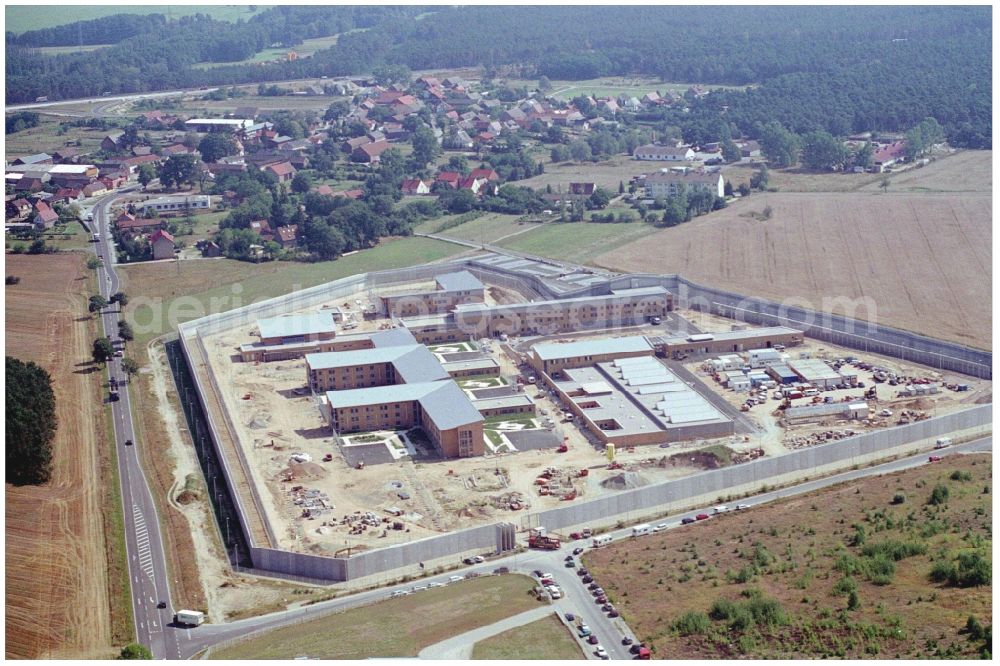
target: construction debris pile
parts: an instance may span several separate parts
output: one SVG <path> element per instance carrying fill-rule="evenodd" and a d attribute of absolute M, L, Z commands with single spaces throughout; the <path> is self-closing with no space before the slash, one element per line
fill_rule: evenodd
<path fill-rule="evenodd" d="M 294 505 L 302 508 L 302 517 L 310 519 L 314 519 L 329 513 L 335 508 L 328 495 L 315 489 L 309 489 L 302 486 L 293 486 L 289 492 Z"/>
<path fill-rule="evenodd" d="M 806 448 L 817 445 L 850 437 L 856 434 L 854 430 L 826 430 L 828 431 L 819 432 L 806 435 L 800 435 L 784 439 L 784 445 L 790 449 L 799 449 Z"/>
<path fill-rule="evenodd" d="M 526 502 L 522 493 L 515 491 L 497 496 L 490 497 L 490 501 L 493 507 L 497 509 L 504 510 L 517 511 L 530 508 L 530 503 Z"/>
<path fill-rule="evenodd" d="M 746 451 L 738 452 L 734 452 L 731 457 L 732 464 L 739 464 L 755 460 L 764 456 L 764 449 L 759 447 Z"/>
<path fill-rule="evenodd" d="M 582 489 L 577 487 L 575 480 L 589 475 L 589 470 L 565 470 L 555 467 L 546 467 L 539 475 L 534 482 L 538 489 L 539 495 L 544 496 L 554 496 L 567 501 L 573 500 L 582 493 Z"/>

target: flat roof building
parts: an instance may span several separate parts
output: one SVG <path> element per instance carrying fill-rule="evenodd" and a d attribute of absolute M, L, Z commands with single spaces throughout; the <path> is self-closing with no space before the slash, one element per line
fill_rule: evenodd
<path fill-rule="evenodd" d="M 616 338 L 585 340 L 568 343 L 550 343 L 535 345 L 532 350 L 533 366 L 549 375 L 566 368 L 575 368 L 613 359 L 620 359 L 637 356 L 652 356 L 654 351 L 648 340 L 643 336 L 629 336 Z"/>
<path fill-rule="evenodd" d="M 788 361 L 787 365 L 805 382 L 807 382 L 819 388 L 824 388 L 838 384 L 843 381 L 840 374 L 824 361 L 819 359 L 799 359 Z"/>
<path fill-rule="evenodd" d="M 473 400 L 472 405 L 485 417 L 491 417 L 509 414 L 535 414 L 535 403 L 524 393 Z"/>
<path fill-rule="evenodd" d="M 483 429 L 484 418 L 452 380 L 372 387 L 327 392 L 325 396 L 325 415 L 331 428 L 337 433 L 363 432 L 376 430 L 421 427 L 435 446 L 447 457 L 470 457 L 484 454 Z"/>
<path fill-rule="evenodd" d="M 618 358 L 584 367 L 570 368 L 562 371 L 562 379 L 551 380 L 564 405 L 582 421 L 602 442 L 625 446 L 654 444 L 698 438 L 708 438 L 732 435 L 735 425 L 702 396 L 675 375 L 658 360 L 650 356 Z"/>
<path fill-rule="evenodd" d="M 380 296 L 381 313 L 402 317 L 448 312 L 460 304 L 481 303 L 485 300 L 485 288 L 481 281 L 470 272 L 464 270 L 435 276 L 436 291 L 412 292 Z"/>
<path fill-rule="evenodd" d="M 315 340 L 326 340 L 335 338 L 337 328 L 332 313 L 322 313 L 289 315 L 258 320 L 257 323 L 262 345 L 272 345 L 291 344 Z"/>
<path fill-rule="evenodd" d="M 211 197 L 207 195 L 177 195 L 175 196 L 166 196 L 150 199 L 142 202 L 137 206 L 142 209 L 143 213 L 148 216 L 152 213 L 177 212 L 184 211 L 189 209 L 198 210 L 203 210 L 211 208 Z"/>
<path fill-rule="evenodd" d="M 453 361 L 446 361 L 441 364 L 451 377 L 456 378 L 462 377 L 485 376 L 500 376 L 500 365 L 493 357 L 483 355 L 483 357 L 474 359 Z"/>
<path fill-rule="evenodd" d="M 780 326 L 696 334 L 680 337 L 671 337 L 659 336 L 650 338 L 650 342 L 654 345 L 657 355 L 668 357 L 681 354 L 697 354 L 701 353 L 714 354 L 730 352 L 740 352 L 750 349 L 772 348 L 776 345 L 790 346 L 802 344 L 804 336 L 802 331 Z"/>

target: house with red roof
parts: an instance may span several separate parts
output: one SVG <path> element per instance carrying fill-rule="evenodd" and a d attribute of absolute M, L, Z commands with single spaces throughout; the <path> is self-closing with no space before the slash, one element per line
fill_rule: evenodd
<path fill-rule="evenodd" d="M 402 191 L 404 195 L 423 195 L 430 194 L 431 189 L 430 184 L 421 179 L 405 179 L 402 183 Z"/>
<path fill-rule="evenodd" d="M 873 154 L 874 171 L 881 172 L 896 163 L 905 161 L 906 142 L 901 140 L 878 148 Z"/>
<path fill-rule="evenodd" d="M 152 247 L 153 256 L 153 260 L 166 259 L 174 258 L 174 237 L 166 231 L 162 229 L 158 229 L 149 236 L 149 240 Z"/>
<path fill-rule="evenodd" d="M 384 140 L 377 141 L 359 146 L 351 154 L 351 161 L 358 163 L 375 163 L 380 161 L 380 155 L 386 150 L 390 148 L 389 142 Z"/>
<path fill-rule="evenodd" d="M 23 198 L 17 198 L 12 201 L 8 201 L 6 207 L 8 217 L 14 219 L 18 220 L 26 218 L 31 213 L 32 209 L 30 202 Z"/>
<path fill-rule="evenodd" d="M 263 172 L 270 173 L 278 178 L 279 183 L 289 182 L 294 178 L 296 171 L 295 167 L 288 161 L 284 161 L 267 165 L 261 168 Z"/>
<path fill-rule="evenodd" d="M 50 200 L 53 203 L 65 203 L 69 204 L 74 203 L 82 199 L 83 195 L 80 189 L 76 188 L 60 188 L 53 196 Z"/>
<path fill-rule="evenodd" d="M 364 194 L 364 189 L 353 189 L 349 190 L 346 190 L 333 193 L 335 197 L 345 197 L 354 200 L 358 200 L 362 198 Z"/>
<path fill-rule="evenodd" d="M 462 175 L 456 172 L 444 171 L 437 175 L 435 182 L 444 183 L 453 189 L 457 189 L 462 179 Z"/>
<path fill-rule="evenodd" d="M 33 218 L 33 222 L 36 228 L 43 229 L 51 228 L 60 220 L 58 215 L 45 201 L 38 201 L 35 205 L 35 214 Z"/>
<path fill-rule="evenodd" d="M 471 171 L 470 176 L 480 179 L 484 179 L 488 181 L 498 181 L 500 178 L 496 171 L 492 169 L 482 168 L 478 168 Z"/>
<path fill-rule="evenodd" d="M 297 247 L 297 243 L 298 225 L 286 225 L 277 228 L 274 239 L 282 248 L 287 249 Z"/>

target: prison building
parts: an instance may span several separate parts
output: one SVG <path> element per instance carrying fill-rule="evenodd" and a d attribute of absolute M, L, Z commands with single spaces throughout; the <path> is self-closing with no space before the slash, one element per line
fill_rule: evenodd
<path fill-rule="evenodd" d="M 798 360 L 790 360 L 787 364 L 791 369 L 801 380 L 818 388 L 834 387 L 838 384 L 846 383 L 843 377 L 833 368 L 824 361 L 819 359 L 800 359 Z"/>
<path fill-rule="evenodd" d="M 459 304 L 453 313 L 429 315 L 404 319 L 400 322 L 413 333 L 417 340 L 425 344 L 432 344 L 487 337 L 545 335 L 574 331 L 621 327 L 644 323 L 651 317 L 664 315 L 673 309 L 672 295 L 661 286 L 616 290 L 609 294 L 547 301 L 489 306 L 483 303 Z"/>
<path fill-rule="evenodd" d="M 239 347 L 241 358 L 244 362 L 269 362 L 302 358 L 308 354 L 351 351 L 398 345 L 416 344 L 416 339 L 404 327 L 369 333 L 360 333 L 340 335 L 327 339 L 281 344 L 249 343 Z"/>
<path fill-rule="evenodd" d="M 536 412 L 535 404 L 528 396 L 523 393 L 473 400 L 472 404 L 485 418 L 509 415 L 527 415 L 534 416 Z"/>
<path fill-rule="evenodd" d="M 324 413 L 330 427 L 337 433 L 365 432 L 379 430 L 420 427 L 445 457 L 468 457 L 484 455 L 483 428 L 484 418 L 454 381 L 433 381 L 326 392 L 324 403 Z"/>
<path fill-rule="evenodd" d="M 261 345 L 280 345 L 323 340 L 332 340 L 336 335 L 337 327 L 333 315 L 329 313 L 317 313 L 313 314 L 290 315 L 258 320 L 257 324 Z"/>
<path fill-rule="evenodd" d="M 475 377 L 496 377 L 500 375 L 500 365 L 494 358 L 487 356 L 480 358 L 466 360 L 450 361 L 445 361 L 441 365 L 450 376 L 454 378 Z"/>
<path fill-rule="evenodd" d="M 435 276 L 436 291 L 412 292 L 380 296 L 381 314 L 405 317 L 447 312 L 464 303 L 482 303 L 485 299 L 485 286 L 471 273 L 465 270 Z"/>
<path fill-rule="evenodd" d="M 597 363 L 633 357 L 652 356 L 655 351 L 645 336 L 628 336 L 616 338 L 583 340 L 569 343 L 550 343 L 534 345 L 529 360 L 530 364 L 537 370 L 551 376 L 565 369 L 593 365 Z"/>
<path fill-rule="evenodd" d="M 669 337 L 659 336 L 650 338 L 658 356 L 670 357 L 682 354 L 715 354 L 731 352 L 740 352 L 750 349 L 774 348 L 776 345 L 787 346 L 802 344 L 804 336 L 802 331 L 778 326 L 709 333 L 694 334 L 684 337 Z"/>
<path fill-rule="evenodd" d="M 702 438 L 724 437 L 734 434 L 734 424 L 701 395 L 670 371 L 658 359 L 648 355 L 619 357 L 583 367 L 565 368 L 551 383 L 566 408 L 603 443 L 619 446 L 653 445 Z"/>
<path fill-rule="evenodd" d="M 798 375 L 789 368 L 787 364 L 782 363 L 769 366 L 766 371 L 770 377 L 780 384 L 793 384 L 799 381 Z"/>
<path fill-rule="evenodd" d="M 789 407 L 784 412 L 784 416 L 787 420 L 800 422 L 828 418 L 837 418 L 847 420 L 869 418 L 869 406 L 866 402 L 842 403 L 827 403 Z"/>
<path fill-rule="evenodd" d="M 412 344 L 348 351 L 307 354 L 305 358 L 308 385 L 315 392 L 333 391 L 402 384 L 432 382 L 451 378 L 435 357 L 424 345 Z"/>

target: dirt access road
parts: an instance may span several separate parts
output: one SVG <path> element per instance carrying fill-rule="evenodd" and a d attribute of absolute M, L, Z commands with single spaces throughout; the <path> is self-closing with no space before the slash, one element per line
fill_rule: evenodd
<path fill-rule="evenodd" d="M 758 193 L 725 209 L 629 243 L 595 258 L 594 264 L 624 271 L 676 273 L 707 285 L 778 300 L 794 298 L 797 304 L 824 310 L 824 299 L 872 299 L 874 312 L 856 309 L 854 316 L 989 350 L 991 346 L 992 210 L 991 151 L 966 151 L 942 158 L 925 167 L 891 175 L 888 192 L 871 185 L 852 192 L 794 192 Z M 756 218 L 769 205 L 774 212 L 767 222 Z M 842 305 L 831 309 L 844 314 Z M 815 177 L 832 179 L 836 174 Z"/>
<path fill-rule="evenodd" d="M 91 281 L 81 254 L 69 254 L 7 257 L 6 272 L 21 277 L 20 284 L 6 287 L 6 354 L 38 363 L 51 374 L 55 391 L 58 427 L 53 444 L 54 469 L 50 482 L 42 486 L 6 487 L 6 593 L 6 658 L 109 658 L 112 644 L 103 504 L 104 488 L 110 483 L 104 438 L 105 425 L 100 390 L 100 374 L 86 365 L 95 328 L 86 314 Z"/>

